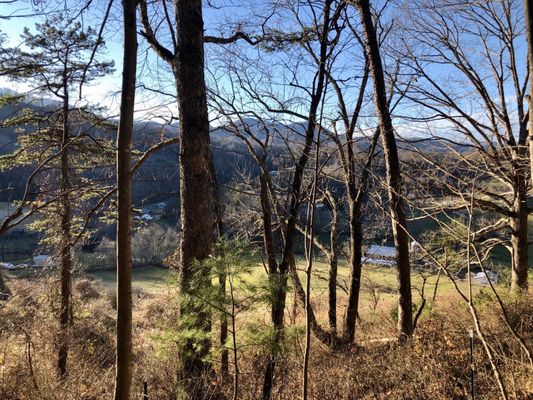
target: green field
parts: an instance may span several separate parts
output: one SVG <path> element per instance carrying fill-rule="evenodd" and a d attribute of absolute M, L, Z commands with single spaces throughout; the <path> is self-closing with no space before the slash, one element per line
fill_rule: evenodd
<path fill-rule="evenodd" d="M 152 266 L 143 266 L 141 267 L 134 267 L 132 275 L 132 286 L 134 290 L 140 290 L 148 292 L 157 292 L 166 288 L 175 282 L 175 274 L 164 268 Z M 102 280 L 106 287 L 113 289 L 116 283 L 116 272 L 113 268 L 108 270 L 97 270 L 86 273 Z"/>
<path fill-rule="evenodd" d="M 394 308 L 397 300 L 396 294 L 397 280 L 395 269 L 370 265 L 365 265 L 363 269 L 360 300 L 361 304 L 361 312 L 367 312 L 375 306 L 376 294 L 379 298 L 379 308 L 383 309 Z M 176 273 L 160 267 L 148 266 L 141 266 L 133 268 L 133 289 L 154 293 L 176 286 Z M 328 265 L 317 260 L 314 264 L 314 271 L 312 279 L 312 295 L 317 306 L 327 304 L 327 277 Z M 453 284 L 446 276 L 442 275 L 439 282 L 437 294 L 437 300 L 447 300 L 458 297 Z M 92 276 L 100 279 L 109 290 L 114 290 L 116 279 L 116 272 L 112 270 L 101 270 L 87 273 Z M 267 278 L 263 265 L 257 264 L 249 273 L 241 277 L 249 283 L 266 283 Z M 413 295 L 413 301 L 419 304 L 423 279 L 421 274 L 414 271 L 412 275 Z M 424 289 L 426 298 L 431 298 L 437 278 L 437 274 L 423 273 L 427 280 Z M 342 264 L 338 270 L 338 281 L 341 286 L 347 286 L 343 283 L 348 280 L 349 270 Z M 305 288 L 305 275 L 303 271 L 305 267 L 305 260 L 299 260 L 298 265 L 300 279 Z M 340 301 L 347 296 L 345 291 L 340 287 L 337 294 Z M 467 284 L 463 281 L 458 281 L 458 287 L 466 293 Z M 482 286 L 476 285 L 474 290 L 479 290 Z M 287 300 L 291 302 L 292 296 Z"/>

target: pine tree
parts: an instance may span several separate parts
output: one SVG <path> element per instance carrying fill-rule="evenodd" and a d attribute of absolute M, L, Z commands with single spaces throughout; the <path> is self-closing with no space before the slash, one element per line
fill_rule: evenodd
<path fill-rule="evenodd" d="M 99 193 L 94 184 L 94 175 L 103 173 L 102 164 L 103 157 L 112 155 L 112 146 L 98 135 L 96 128 L 103 124 L 94 109 L 87 106 L 77 107 L 71 99 L 74 92 L 87 83 L 112 71 L 113 62 L 100 62 L 94 49 L 101 49 L 104 44 L 91 27 L 84 31 L 80 23 L 59 14 L 50 17 L 40 24 L 36 24 L 36 33 L 32 33 L 28 27 L 23 30 L 21 46 L 4 50 L 0 57 L 0 73 L 31 87 L 31 92 L 39 96 L 39 102 L 31 101 L 28 95 L 17 100 L 31 103 L 3 124 L 18 127 L 18 146 L 14 153 L 1 157 L 0 168 L 8 168 L 15 165 L 30 165 L 47 160 L 47 168 L 43 170 L 35 202 L 51 202 L 34 227 L 43 231 L 43 244 L 54 250 L 54 262 L 59 265 L 61 280 L 61 299 L 57 348 L 57 367 L 59 376 L 64 377 L 67 372 L 67 360 L 69 347 L 70 305 L 73 261 L 72 250 L 77 239 L 85 230 L 81 223 L 81 210 Z"/>

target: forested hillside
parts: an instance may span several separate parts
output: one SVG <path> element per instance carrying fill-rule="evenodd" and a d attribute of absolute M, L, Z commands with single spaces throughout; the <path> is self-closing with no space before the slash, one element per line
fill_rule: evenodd
<path fill-rule="evenodd" d="M 533 251 L 533 6 L 529 0 L 453 1 L 319 0 L 303 1 L 99 0 L 33 1 L 0 1 L 0 394 L 1 399 L 177 399 L 336 399 L 533 399 L 533 307 L 531 289 Z"/>

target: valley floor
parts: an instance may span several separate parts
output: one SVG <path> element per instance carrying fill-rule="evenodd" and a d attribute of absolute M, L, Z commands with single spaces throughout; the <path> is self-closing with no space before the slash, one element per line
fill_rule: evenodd
<path fill-rule="evenodd" d="M 474 327 L 470 313 L 445 276 L 441 277 L 434 300 L 436 274 L 427 274 L 424 292 L 427 302 L 412 340 L 400 347 L 395 340 L 395 270 L 367 266 L 364 273 L 361 311 L 357 331 L 356 345 L 340 350 L 331 350 L 313 339 L 310 369 L 310 399 L 470 399 L 470 349 L 469 332 Z M 52 277 L 8 279 L 14 295 L 0 310 L 0 399 L 110 399 L 114 377 L 114 273 L 110 271 L 92 272 L 91 279 L 80 277 L 75 281 L 73 316 L 69 362 L 69 376 L 61 383 L 55 373 L 57 286 Z M 141 266 L 134 271 L 134 398 L 140 398 L 146 381 L 150 399 L 176 399 L 176 345 L 180 337 L 176 327 L 178 302 L 173 274 L 162 268 Z M 510 397 L 515 400 L 533 398 L 533 372 L 523 350 L 502 321 L 502 313 L 489 289 L 475 286 L 475 303 L 486 339 L 492 350 Z M 267 303 L 246 306 L 245 295 L 240 293 L 241 309 L 236 318 L 237 355 L 239 368 L 238 399 L 259 399 L 271 333 Z M 293 295 L 289 294 L 286 318 L 287 327 L 275 378 L 273 399 L 299 399 L 302 371 L 304 316 L 301 306 L 293 307 Z M 474 343 L 475 388 L 478 399 L 497 399 L 501 397 L 480 338 L 476 336 Z M 506 302 L 509 321 L 523 337 L 530 349 L 533 345 L 533 302 L 531 297 L 521 301 L 509 298 L 503 286 L 498 289 Z M 313 286 L 313 300 L 320 322 L 327 326 L 325 264 L 317 263 Z M 232 398 L 234 365 L 230 361 L 229 378 L 212 377 L 217 389 Z M 260 265 L 241 279 L 243 287 L 260 286 L 265 275 Z M 213 369 L 218 371 L 221 347 L 216 344 L 218 325 L 215 321 L 212 353 Z M 420 304 L 422 276 L 413 274 L 415 303 Z M 342 315 L 345 295 L 342 286 L 339 290 L 339 320 Z M 347 270 L 340 268 L 341 281 L 346 278 Z M 233 346 L 227 346 L 233 361 Z M 465 289 L 466 282 L 459 282 L 459 288 Z"/>

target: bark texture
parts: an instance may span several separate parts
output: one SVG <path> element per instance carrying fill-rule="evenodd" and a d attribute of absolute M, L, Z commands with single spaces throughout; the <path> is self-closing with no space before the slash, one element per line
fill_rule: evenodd
<path fill-rule="evenodd" d="M 393 127 L 387 99 L 384 75 L 379 46 L 368 0 L 360 0 L 356 3 L 359 10 L 364 30 L 370 63 L 370 69 L 373 79 L 375 109 L 378 117 L 386 166 L 386 174 L 389 202 L 389 208 L 396 251 L 396 262 L 398 273 L 398 289 L 399 293 L 398 310 L 398 329 L 401 336 L 410 336 L 412 332 L 412 302 L 409 251 L 409 239 L 406 229 L 406 220 L 402 195 L 402 186 L 400 165 Z"/>
<path fill-rule="evenodd" d="M 526 35 L 528 47 L 529 82 L 528 121 L 529 162 L 530 164 L 530 176 L 531 186 L 533 186 L 533 5 L 531 0 L 524 0 L 524 10 L 526 30 Z M 528 269 L 527 264 L 528 260 L 527 251 L 528 253 L 527 236 L 527 215 L 526 218 L 526 227 L 521 229 L 525 229 L 525 254 L 523 271 L 518 272 L 517 277 L 520 281 L 515 285 L 522 290 L 527 291 L 528 289 Z M 527 196 L 526 198 L 526 210 L 527 208 Z M 518 253 L 517 256 L 521 256 Z M 513 273 L 515 272 L 513 267 Z"/>
<path fill-rule="evenodd" d="M 338 207 L 335 198 L 329 190 L 324 194 L 331 207 L 332 213 L 332 217 L 330 229 L 330 246 L 329 265 L 330 263 L 328 282 L 328 318 L 330 330 L 333 334 L 336 334 L 337 328 L 337 282 L 338 260 L 339 248 L 337 239 L 338 233 L 339 218 L 338 213 Z"/>
<path fill-rule="evenodd" d="M 179 284 L 182 298 L 181 311 L 183 327 L 197 332 L 203 339 L 197 340 L 187 339 L 185 344 L 179 349 L 180 367 L 178 373 L 179 387 L 183 389 L 187 398 L 194 400 L 208 397 L 207 392 L 212 388 L 209 382 L 212 369 L 206 358 L 210 350 L 211 315 L 206 308 L 191 300 L 198 289 L 211 285 L 209 272 L 201 266 L 201 262 L 209 256 L 213 250 L 214 234 L 212 223 L 211 157 L 209 143 L 209 127 L 204 70 L 204 32 L 201 0 L 174 0 L 175 28 L 167 17 L 173 40 L 173 49 L 169 50 L 160 44 L 150 23 L 146 0 L 139 0 L 140 14 L 144 31 L 141 32 L 158 56 L 168 63 L 172 68 L 176 84 L 180 124 L 179 132 L 180 196 L 181 241 L 179 254 L 180 258 L 180 273 Z"/>
<path fill-rule="evenodd" d="M 182 233 L 180 251 L 180 288 L 184 299 L 196 288 L 210 285 L 209 273 L 201 267 L 197 268 L 195 262 L 204 260 L 211 254 L 214 238 L 212 223 L 209 130 L 204 72 L 204 38 L 201 0 L 177 0 L 175 4 L 176 10 L 176 53 L 173 67 L 177 88 L 180 123 L 179 141 L 181 223 Z M 180 351 L 181 368 L 179 375 L 180 382 L 190 399 L 203 399 L 207 388 L 206 381 L 211 369 L 206 357 L 210 348 L 210 341 L 206 339 L 199 344 L 189 340 Z M 211 329 L 211 317 L 205 309 L 185 300 L 181 307 L 181 315 L 194 316 L 193 328 L 205 333 L 207 338 Z"/>
<path fill-rule="evenodd" d="M 529 99 L 528 103 L 529 125 L 528 132 L 530 170 L 530 176 L 532 187 L 533 185 L 533 5 L 531 0 L 524 0 L 524 10 L 526 34 L 528 49 L 529 80 Z"/>
<path fill-rule="evenodd" d="M 57 366 L 59 377 L 65 377 L 67 373 L 67 362 L 69 347 L 69 331 L 70 313 L 72 258 L 71 229 L 72 211 L 70 199 L 70 188 L 71 184 L 70 180 L 68 147 L 69 137 L 69 107 L 68 84 L 68 73 L 66 63 L 63 72 L 63 88 L 62 127 L 61 145 L 60 168 L 60 189 L 61 193 L 60 200 L 60 251 L 61 287 L 61 302 L 59 318 L 58 355 Z"/>
<path fill-rule="evenodd" d="M 513 206 L 514 218 L 510 219 L 511 232 L 512 264 L 511 290 L 515 292 L 527 292 L 528 288 L 528 217 L 527 194 L 523 187 L 525 185 L 519 185 L 516 195 Z M 524 180 L 523 184 L 527 183 Z"/>
<path fill-rule="evenodd" d="M 132 208 L 131 158 L 136 76 L 137 50 L 136 15 L 136 0 L 123 0 L 124 26 L 124 51 L 120 118 L 117 139 L 117 189 L 118 211 L 116 245 L 117 284 L 116 371 L 114 400 L 129 400 L 131 392 L 132 370 L 132 295 L 131 278 L 132 274 L 131 249 Z"/>

